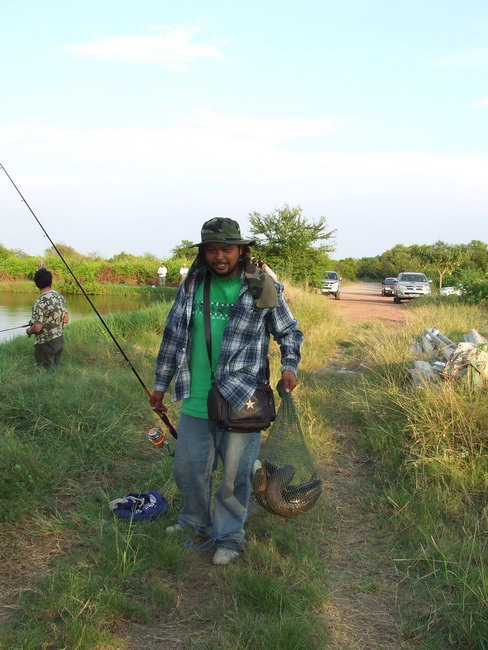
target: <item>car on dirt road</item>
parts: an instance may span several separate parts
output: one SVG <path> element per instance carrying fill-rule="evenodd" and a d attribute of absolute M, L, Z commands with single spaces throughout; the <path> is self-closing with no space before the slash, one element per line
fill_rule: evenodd
<path fill-rule="evenodd" d="M 457 295 L 458 296 L 462 295 L 464 288 L 464 284 L 460 284 L 456 286 L 450 286 L 441 288 L 439 292 L 440 295 L 443 296 Z"/>
<path fill-rule="evenodd" d="M 340 300 L 340 281 L 343 279 L 339 277 L 338 272 L 330 271 L 326 273 L 324 279 L 322 280 L 321 293 L 324 295 L 333 295 L 336 300 Z"/>
<path fill-rule="evenodd" d="M 396 280 L 397 282 L 397 278 L 389 277 L 387 277 L 382 283 L 382 290 L 381 292 L 383 296 L 390 296 L 394 295 Z"/>
<path fill-rule="evenodd" d="M 400 304 L 402 300 L 409 300 L 417 297 L 428 296 L 431 294 L 431 290 L 430 285 L 432 281 L 427 279 L 424 273 L 406 272 L 401 272 L 398 276 L 395 288 L 393 301 Z"/>

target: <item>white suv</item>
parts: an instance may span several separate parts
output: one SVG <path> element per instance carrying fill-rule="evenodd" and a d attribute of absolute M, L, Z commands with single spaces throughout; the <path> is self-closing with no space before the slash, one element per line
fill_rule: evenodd
<path fill-rule="evenodd" d="M 340 281 L 341 279 L 336 271 L 330 271 L 325 274 L 324 280 L 323 278 L 322 282 L 321 293 L 324 295 L 333 295 L 336 300 L 340 300 Z"/>
<path fill-rule="evenodd" d="M 421 273 L 403 272 L 398 275 L 393 301 L 398 304 L 403 300 L 410 299 L 423 296 L 427 296 L 431 294 L 431 290 L 430 285 L 432 281 L 427 279 L 425 275 Z"/>

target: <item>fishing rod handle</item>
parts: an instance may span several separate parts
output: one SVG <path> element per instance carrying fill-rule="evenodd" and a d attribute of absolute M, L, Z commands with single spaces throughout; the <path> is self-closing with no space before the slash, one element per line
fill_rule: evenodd
<path fill-rule="evenodd" d="M 153 396 L 147 388 L 148 387 L 144 387 L 145 390 L 149 398 L 150 403 L 154 411 L 160 418 L 166 426 L 173 437 L 177 440 L 177 432 L 166 414 L 166 412 L 160 409 L 154 409 L 154 401 Z M 167 409 L 162 403 L 161 405 L 162 409 Z"/>

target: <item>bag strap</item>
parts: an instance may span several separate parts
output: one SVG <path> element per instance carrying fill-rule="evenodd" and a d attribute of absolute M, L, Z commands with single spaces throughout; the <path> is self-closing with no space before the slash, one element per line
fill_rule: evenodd
<path fill-rule="evenodd" d="M 204 332 L 211 373 L 211 381 L 213 386 L 214 380 L 214 374 L 212 366 L 212 347 L 211 334 L 210 311 L 210 295 L 211 273 L 207 270 L 204 283 L 203 302 Z"/>

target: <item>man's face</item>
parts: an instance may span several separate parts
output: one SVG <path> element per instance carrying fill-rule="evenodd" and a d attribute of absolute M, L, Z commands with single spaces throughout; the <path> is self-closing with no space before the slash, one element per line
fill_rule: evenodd
<path fill-rule="evenodd" d="M 206 262 L 210 269 L 217 275 L 224 277 L 234 277 L 240 272 L 238 262 L 242 251 L 241 247 L 237 245 L 212 243 L 204 244 L 204 253 Z"/>

